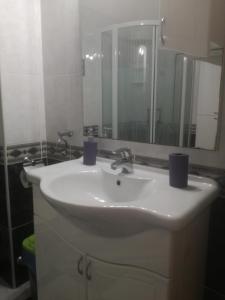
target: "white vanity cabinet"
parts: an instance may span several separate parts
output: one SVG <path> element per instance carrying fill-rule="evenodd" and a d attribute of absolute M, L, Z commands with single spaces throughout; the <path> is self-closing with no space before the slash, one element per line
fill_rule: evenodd
<path fill-rule="evenodd" d="M 116 300 L 135 300 L 139 299 L 144 300 L 164 300 L 168 299 L 168 280 L 153 273 L 140 268 L 119 265 L 101 261 L 86 255 L 73 247 L 56 233 L 55 231 L 49 228 L 47 222 L 41 222 L 39 217 L 36 217 L 37 251 L 38 287 L 38 295 L 40 300 L 47 300 L 51 299 L 58 300 Z"/>
<path fill-rule="evenodd" d="M 200 216 L 186 228 L 180 232 L 173 234 L 154 228 L 140 236 L 117 239 L 109 239 L 89 234 L 77 228 L 69 222 L 54 209 L 48 203 L 43 197 L 38 186 L 33 185 L 35 218 L 35 230 L 37 241 L 36 257 L 39 300 L 85 300 L 164 300 L 201 300 L 205 255 L 207 236 L 208 212 Z"/>
<path fill-rule="evenodd" d="M 161 34 L 162 42 L 161 46 L 167 48 L 195 56 L 206 57 L 210 55 L 210 49 L 224 47 L 225 39 L 225 0 L 160 0 L 160 14 L 162 19 L 164 18 L 161 28 Z"/>
<path fill-rule="evenodd" d="M 165 279 L 152 273 L 138 268 L 119 265 L 107 263 L 88 257 L 87 260 L 88 296 L 88 300 L 135 300 L 139 299 L 142 300 L 164 300 L 168 299 L 168 281 Z"/>
<path fill-rule="evenodd" d="M 84 300 L 86 295 L 84 275 L 85 259 L 84 254 L 75 249 L 58 235 L 55 231 L 50 229 L 47 223 L 42 221 L 39 217 L 35 217 L 35 228 L 37 239 L 37 244 L 36 248 L 37 256 L 38 289 L 38 299 L 43 300 Z"/>
<path fill-rule="evenodd" d="M 145 215 L 139 208 L 128 210 L 126 202 L 126 211 L 121 211 L 120 205 L 115 209 L 116 201 L 111 211 L 111 203 L 103 209 L 82 204 L 85 198 L 84 194 L 79 194 L 77 178 L 73 178 L 80 167 L 79 179 L 88 174 L 94 181 L 100 173 L 100 179 L 106 178 L 114 182 L 115 177 L 105 173 L 101 168 L 108 166 L 108 160 L 100 161 L 88 171 L 79 159 L 34 170 L 30 174 L 33 185 L 35 224 L 35 232 L 37 241 L 36 254 L 38 292 L 39 300 L 137 300 L 201 300 L 203 291 L 210 202 L 218 193 L 218 187 L 212 180 L 191 176 L 189 182 L 190 188 L 185 190 L 171 188 L 168 184 L 167 171 L 134 165 L 135 171 L 143 176 L 147 173 L 149 177 L 155 179 L 149 182 L 151 197 L 147 199 L 147 205 L 155 205 L 162 204 L 159 208 L 162 212 L 160 219 L 155 217 L 157 210 L 152 214 Z M 98 181 L 93 184 L 87 184 L 85 176 L 85 183 L 82 187 L 82 191 L 89 186 L 96 188 Z M 194 205 L 195 210 L 191 217 L 187 205 Z M 50 194 L 53 189 L 58 193 L 55 202 L 51 202 L 54 195 Z M 182 219 L 177 217 L 184 207 L 186 214 Z M 131 180 L 133 185 L 137 183 L 135 177 L 128 177 L 124 180 Z M 169 209 L 175 203 L 175 218 Z M 163 213 L 171 216 L 161 223 Z M 74 209 L 74 202 L 81 200 L 78 205 Z M 128 182 L 123 181 L 125 192 Z M 109 187 L 104 180 L 104 188 Z M 62 202 L 60 197 L 67 199 Z M 60 177 L 54 176 L 60 172 Z M 75 186 L 75 191 L 69 188 Z M 146 226 L 134 227 L 141 224 Z M 188 215 L 188 220 L 183 219 Z M 85 209 L 86 215 L 81 208 Z"/>
<path fill-rule="evenodd" d="M 83 245 L 83 241 L 91 237 L 79 232 L 68 222 L 57 213 L 46 201 L 42 196 L 38 187 L 33 186 L 35 218 L 35 230 L 37 243 L 36 248 L 37 275 L 39 300 L 75 300 L 138 300 L 168 300 L 169 279 L 147 270 L 142 267 L 128 266 L 108 261 L 104 261 L 87 255 L 85 251 L 81 251 L 76 248 L 80 247 L 79 240 Z M 90 252 L 95 251 L 90 248 Z M 111 253 L 107 256 L 111 257 Z"/>

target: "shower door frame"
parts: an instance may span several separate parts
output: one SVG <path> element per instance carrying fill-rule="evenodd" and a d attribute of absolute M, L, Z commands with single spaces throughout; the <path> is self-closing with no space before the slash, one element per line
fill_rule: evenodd
<path fill-rule="evenodd" d="M 111 25 L 101 30 L 101 42 L 102 40 L 102 33 L 110 31 L 112 32 L 112 138 L 118 140 L 118 64 L 119 66 L 118 57 L 118 33 L 119 29 L 132 27 L 139 26 L 152 26 L 152 66 L 151 83 L 152 89 L 151 87 L 150 106 L 149 126 L 150 130 L 149 143 L 151 144 L 155 144 L 155 138 L 156 126 L 155 122 L 156 118 L 156 112 L 157 90 L 157 74 L 158 58 L 159 36 L 160 24 L 161 24 L 159 20 L 143 20 L 137 21 Z"/>

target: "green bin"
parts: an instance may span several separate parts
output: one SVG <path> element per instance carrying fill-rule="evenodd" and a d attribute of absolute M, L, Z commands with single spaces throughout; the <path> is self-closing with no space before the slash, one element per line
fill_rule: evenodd
<path fill-rule="evenodd" d="M 35 252 L 35 235 L 31 235 L 23 241 L 22 246 L 23 249 L 22 254 L 22 263 L 28 268 L 28 272 L 30 281 L 32 298 L 33 300 L 37 300 L 37 290 L 36 271 Z"/>

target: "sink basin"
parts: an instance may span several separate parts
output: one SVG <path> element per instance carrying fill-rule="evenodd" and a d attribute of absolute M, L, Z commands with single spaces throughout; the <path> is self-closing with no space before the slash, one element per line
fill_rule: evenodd
<path fill-rule="evenodd" d="M 159 226 L 171 230 L 178 230 L 185 225 L 193 218 L 199 214 L 214 200 L 218 192 L 218 187 L 216 183 L 209 179 L 194 176 L 190 176 L 188 189 L 177 189 L 169 186 L 168 171 L 134 165 L 134 174 L 128 175 L 122 175 L 109 169 L 111 161 L 107 160 L 102 160 L 98 161 L 96 166 L 92 167 L 84 166 L 80 159 L 72 162 L 68 162 L 36 170 L 29 176 L 32 181 L 40 180 L 40 188 L 43 195 L 50 205 L 54 207 L 57 211 L 81 229 L 94 234 L 104 236 L 128 236 L 143 232 L 155 226 Z"/>
<path fill-rule="evenodd" d="M 148 197 L 148 185 L 151 184 L 151 180 L 132 177 L 118 176 L 98 170 L 83 171 L 76 173 L 69 174 L 55 178 L 50 181 L 46 181 L 41 184 L 41 188 L 43 192 L 56 201 L 66 197 L 65 201 L 69 204 L 91 206 L 96 205 L 100 206 L 107 204 L 121 203 L 121 205 L 126 205 L 126 202 L 130 202 L 137 201 L 144 197 Z"/>
<path fill-rule="evenodd" d="M 134 209 L 136 203 L 140 202 L 149 197 L 150 185 L 154 184 L 154 181 L 146 176 L 141 176 L 135 175 L 129 176 L 119 175 L 115 173 L 108 172 L 100 168 L 85 170 L 57 177 L 51 180 L 44 180 L 41 184 L 41 191 L 48 202 L 61 213 L 68 216 L 72 222 L 84 229 L 87 227 L 93 232 L 103 235 L 107 234 L 114 235 L 124 235 L 137 233 L 144 230 L 145 225 L 141 221 L 141 217 Z M 129 210 L 128 214 L 125 213 Z"/>

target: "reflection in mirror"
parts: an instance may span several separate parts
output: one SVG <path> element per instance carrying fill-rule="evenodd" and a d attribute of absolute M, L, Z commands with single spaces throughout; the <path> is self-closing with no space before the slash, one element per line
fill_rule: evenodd
<path fill-rule="evenodd" d="M 110 138 L 150 143 L 152 139 L 152 127 L 151 129 L 154 88 L 154 61 L 153 57 L 156 45 L 156 27 L 153 21 L 145 22 L 140 27 L 140 22 L 135 22 L 112 26 L 105 28 L 101 32 L 93 33 L 84 37 L 82 45 L 84 66 L 83 87 L 84 115 L 84 123 L 86 127 L 92 126 L 96 128 L 98 125 L 98 135 L 103 137 Z"/>
<path fill-rule="evenodd" d="M 112 94 L 113 88 L 112 84 L 113 82 L 112 74 L 113 58 L 113 47 L 112 43 L 113 39 L 113 34 L 111 30 L 110 31 L 106 31 L 102 33 L 102 136 L 109 137 L 107 138 L 112 138 L 112 123 L 113 125 L 112 116 L 113 118 L 112 114 L 113 92 Z M 101 128 L 101 123 L 100 126 Z"/>
<path fill-rule="evenodd" d="M 216 144 L 219 111 L 220 105 L 220 87 L 222 68 L 222 51 L 218 50 L 208 61 L 188 57 L 183 54 L 167 50 L 158 50 L 158 57 L 157 82 L 157 90 L 155 128 L 155 144 L 197 148 L 214 149 Z M 210 127 L 210 131 L 205 129 Z"/>
<path fill-rule="evenodd" d="M 91 32 L 82 32 L 83 76 L 84 128 L 93 127 L 97 136 L 101 137 L 146 143 L 175 146 L 208 149 L 212 150 L 216 147 L 220 102 L 220 87 L 222 68 L 222 50 L 213 51 L 211 56 L 206 60 L 190 57 L 172 50 L 159 48 L 159 25 L 157 21 L 149 21 L 114 24 Z M 204 129 L 210 127 L 209 131 Z"/>
<path fill-rule="evenodd" d="M 150 126 L 151 122 L 150 117 L 152 92 L 153 90 L 152 57 L 154 49 L 154 27 L 150 25 L 143 26 L 132 26 L 118 29 L 118 120 L 117 138 L 114 134 L 114 137 L 119 139 L 150 143 Z M 112 127 L 114 131 L 116 128 Z"/>

